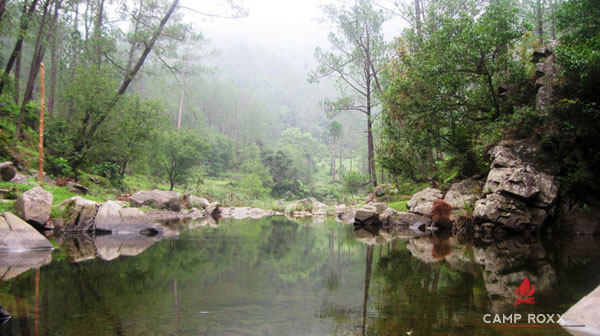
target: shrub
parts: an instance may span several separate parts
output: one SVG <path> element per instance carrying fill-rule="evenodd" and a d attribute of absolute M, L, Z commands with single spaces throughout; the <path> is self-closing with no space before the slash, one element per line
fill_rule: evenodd
<path fill-rule="evenodd" d="M 47 155 L 45 159 L 45 169 L 47 173 L 54 177 L 73 177 L 73 171 L 68 161 L 61 157 L 56 157 L 51 155 Z"/>

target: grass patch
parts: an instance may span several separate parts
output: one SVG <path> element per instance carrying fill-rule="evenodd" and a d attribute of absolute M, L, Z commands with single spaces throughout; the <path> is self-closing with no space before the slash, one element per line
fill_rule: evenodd
<path fill-rule="evenodd" d="M 395 210 L 398 211 L 406 212 L 407 211 L 407 207 L 406 206 L 409 200 L 401 200 L 403 201 L 399 201 L 387 204 Z"/>
<path fill-rule="evenodd" d="M 12 200 L 5 201 L 7 200 L 0 202 L 0 212 L 9 212 L 13 211 L 11 210 L 14 203 L 14 201 Z"/>

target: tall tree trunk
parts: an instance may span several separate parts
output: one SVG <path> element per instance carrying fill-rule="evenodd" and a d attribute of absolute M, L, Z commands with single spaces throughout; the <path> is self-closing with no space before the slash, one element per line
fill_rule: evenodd
<path fill-rule="evenodd" d="M 335 183 L 336 167 L 336 161 L 335 163 L 336 158 L 335 151 L 336 153 L 335 138 L 332 143 L 332 154 L 331 167 L 332 179 L 332 183 Z"/>
<path fill-rule="evenodd" d="M 338 176 L 340 177 L 340 181 L 342 177 L 342 172 L 343 154 L 343 141 L 340 141 L 340 148 L 339 165 L 339 170 L 338 168 L 339 173 Z"/>
<path fill-rule="evenodd" d="M 21 53 L 18 53 L 16 61 L 14 71 L 14 102 L 17 106 L 20 102 L 20 88 L 21 66 L 22 61 L 21 63 L 22 58 Z"/>
<path fill-rule="evenodd" d="M 22 121 L 26 106 L 32 99 L 35 81 L 39 72 L 40 64 L 43 59 L 45 51 L 45 46 L 42 42 L 44 37 L 44 33 L 47 20 L 48 9 L 52 0 L 46 0 L 44 7 L 41 21 L 36 40 L 35 48 L 33 56 L 28 79 L 23 97 L 23 100 L 16 125 L 16 136 L 19 137 L 20 135 Z"/>
<path fill-rule="evenodd" d="M 5 14 L 7 0 L 0 0 L 0 24 L 2 23 L 2 19 L 4 12 Z M 0 26 L 1 28 L 1 24 Z"/>
<path fill-rule="evenodd" d="M 126 75 L 122 84 L 112 102 L 106 107 L 108 110 L 112 110 L 116 106 L 119 101 L 121 96 L 125 93 L 128 87 L 139 71 L 144 63 L 146 58 L 150 52 L 164 28 L 167 22 L 175 10 L 180 0 L 174 0 L 163 18 L 154 32 L 150 41 L 145 44 L 145 48 L 132 70 Z M 79 153 L 78 158 L 70 163 L 74 171 L 83 163 L 90 148 L 90 142 L 97 130 L 103 123 L 109 114 L 105 113 L 88 127 L 83 128 L 81 133 L 76 142 L 73 149 L 73 152 Z M 171 191 L 175 183 L 171 182 Z"/>
<path fill-rule="evenodd" d="M 6 64 L 4 72 L 0 81 L 0 96 L 7 82 L 9 73 L 10 73 L 18 55 L 21 53 L 22 47 L 27 30 L 38 2 L 38 0 L 33 0 L 27 11 L 22 14 L 21 19 L 20 27 L 17 39 L 15 46 L 7 63 Z"/>
<path fill-rule="evenodd" d="M 95 62 L 99 70 L 101 68 L 102 60 L 102 55 L 103 51 L 101 38 L 102 36 L 103 17 L 104 11 L 104 6 L 105 0 L 99 0 L 97 14 L 94 31 L 94 41 L 96 58 Z"/>
<path fill-rule="evenodd" d="M 543 28 L 543 9 L 542 0 L 537 0 L 536 10 L 537 22 L 537 30 L 539 43 L 542 45 L 544 43 L 543 36 L 544 35 Z"/>
<path fill-rule="evenodd" d="M 417 33 L 418 38 L 420 39 L 422 34 L 421 35 L 422 29 L 421 19 L 422 11 L 420 1 L 421 0 L 414 0 L 415 16 L 415 25 Z"/>
<path fill-rule="evenodd" d="M 120 88 L 117 95 L 121 95 L 124 93 L 131 82 L 142 66 L 147 56 L 152 49 L 168 20 L 173 13 L 179 2 L 179 0 L 174 0 L 171 5 L 168 11 L 160 22 L 159 26 L 154 33 L 150 41 L 145 48 L 133 69 L 126 75 L 125 79 Z"/>
<path fill-rule="evenodd" d="M 57 62 L 58 56 L 57 54 L 58 50 L 58 44 L 59 42 L 57 24 L 60 6 L 60 1 L 58 1 L 54 9 L 54 15 L 52 25 L 52 31 L 51 54 L 51 68 L 50 79 L 49 98 L 47 110 L 48 110 L 48 115 L 52 114 L 54 108 L 56 87 L 58 66 Z"/>
<path fill-rule="evenodd" d="M 141 18 L 141 14 L 143 9 L 143 5 L 144 1 L 143 0 L 139 0 L 139 7 L 137 13 L 133 18 L 135 23 L 134 26 L 133 38 L 130 41 L 130 48 L 128 56 L 128 60 L 126 68 L 126 73 L 130 72 L 133 65 L 133 59 L 136 48 L 137 49 L 139 42 L 135 40 L 138 35 Z"/>

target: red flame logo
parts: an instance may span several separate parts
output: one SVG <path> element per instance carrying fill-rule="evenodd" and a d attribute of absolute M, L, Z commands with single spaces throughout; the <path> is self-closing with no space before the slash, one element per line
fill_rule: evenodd
<path fill-rule="evenodd" d="M 535 304 L 534 297 L 531 296 L 534 294 L 534 288 L 533 284 L 531 284 L 527 276 L 526 276 L 518 288 L 515 289 L 515 293 L 518 297 L 516 298 L 515 305 L 518 305 L 522 303 L 526 303 Z"/>

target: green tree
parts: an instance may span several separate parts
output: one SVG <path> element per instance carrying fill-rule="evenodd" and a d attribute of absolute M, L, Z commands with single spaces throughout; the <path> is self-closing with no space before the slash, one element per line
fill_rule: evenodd
<path fill-rule="evenodd" d="M 600 92 L 600 6 L 597 0 L 570 0 L 563 3 L 556 15 L 558 29 L 562 34 L 559 44 L 556 48 L 556 59 L 563 69 L 563 73 L 573 86 L 581 88 L 586 96 L 597 97 Z"/>
<path fill-rule="evenodd" d="M 329 134 L 332 139 L 332 154 L 331 165 L 332 183 L 335 183 L 336 169 L 336 145 L 337 141 L 341 138 L 343 130 L 341 124 L 336 121 L 332 121 L 327 127 Z"/>
<path fill-rule="evenodd" d="M 173 190 L 174 185 L 185 181 L 186 173 L 195 166 L 199 165 L 204 158 L 209 147 L 207 143 L 202 139 L 198 133 L 185 129 L 181 129 L 178 131 L 168 131 L 164 133 L 161 143 L 161 150 L 159 160 L 167 176 L 170 186 L 170 190 Z"/>
<path fill-rule="evenodd" d="M 385 19 L 382 12 L 374 9 L 373 0 L 358 0 L 352 5 L 345 4 L 337 6 L 331 5 L 323 7 L 326 22 L 333 24 L 337 31 L 329 33 L 329 40 L 332 51 L 325 51 L 320 48 L 315 49 L 315 57 L 319 64 L 316 70 L 310 74 L 309 80 L 315 82 L 324 77 L 334 77 L 337 81 L 338 90 L 342 97 L 334 101 L 326 100 L 322 102 L 322 106 L 329 115 L 334 115 L 346 111 L 360 112 L 366 116 L 367 124 L 368 159 L 368 168 L 373 186 L 377 186 L 377 179 L 375 169 L 374 143 L 372 130 L 376 115 L 375 111 L 378 101 L 377 94 L 383 94 L 379 78 L 379 74 L 387 62 L 386 45 L 383 39 L 382 26 Z"/>
<path fill-rule="evenodd" d="M 478 162 L 475 146 L 482 129 L 502 116 L 513 112 L 513 106 L 523 102 L 504 100 L 500 95 L 500 86 L 504 84 L 522 84 L 526 78 L 526 60 L 515 57 L 514 46 L 525 31 L 518 9 L 511 0 L 502 0 L 491 2 L 484 7 L 467 0 L 447 3 L 430 2 L 420 36 L 414 29 L 408 29 L 396 47 L 396 56 L 389 72 L 385 95 L 384 140 L 380 149 L 381 161 L 384 167 L 397 174 L 401 173 L 416 181 L 433 181 L 437 179 L 434 149 L 438 151 L 438 159 L 443 151 L 452 155 L 452 163 L 465 175 L 469 176 L 477 172 Z"/>

